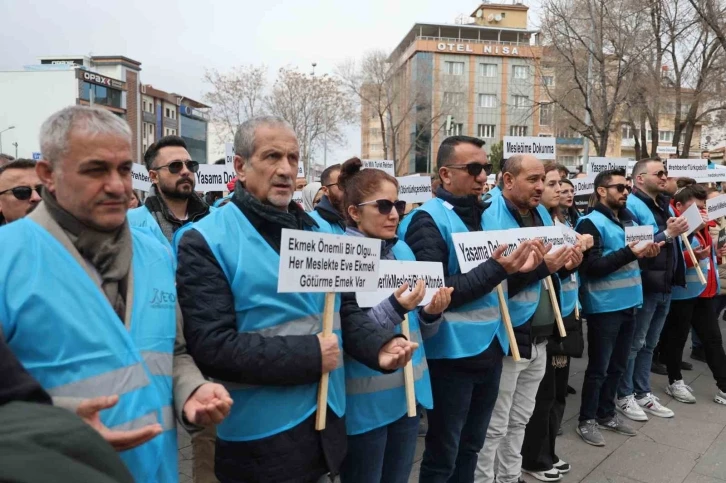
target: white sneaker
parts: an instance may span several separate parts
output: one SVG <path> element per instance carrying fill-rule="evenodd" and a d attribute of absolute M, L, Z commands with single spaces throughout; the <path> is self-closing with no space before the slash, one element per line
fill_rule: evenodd
<path fill-rule="evenodd" d="M 621 399 L 616 399 L 616 410 L 628 418 L 635 421 L 648 421 L 648 417 L 636 401 L 633 394 Z"/>
<path fill-rule="evenodd" d="M 691 404 L 696 403 L 696 398 L 692 395 L 693 390 L 689 386 L 685 384 L 683 380 L 678 380 L 671 384 L 667 385 L 665 389 L 666 394 L 667 394 L 675 399 L 680 402 L 685 403 Z"/>
<path fill-rule="evenodd" d="M 717 392 L 714 398 L 714 402 L 724 405 L 726 405 L 726 392 L 717 389 Z"/>
<path fill-rule="evenodd" d="M 651 393 L 647 393 L 643 398 L 637 399 L 636 397 L 636 401 L 641 408 L 645 411 L 650 413 L 656 416 L 664 418 L 670 418 L 674 416 L 674 412 L 670 409 L 666 407 L 659 403 L 659 398 L 655 396 Z"/>

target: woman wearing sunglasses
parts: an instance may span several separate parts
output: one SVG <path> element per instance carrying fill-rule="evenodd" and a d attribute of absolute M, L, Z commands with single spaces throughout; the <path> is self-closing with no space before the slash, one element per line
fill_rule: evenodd
<path fill-rule="evenodd" d="M 407 483 L 413 461 L 418 433 L 419 417 L 407 417 L 403 370 L 389 374 L 381 374 L 346 356 L 345 362 L 346 384 L 346 424 L 348 436 L 348 452 L 341 469 L 341 482 L 346 483 Z M 344 211 L 349 226 L 346 233 L 351 236 L 378 238 L 382 240 L 381 260 L 415 260 L 410 248 L 395 236 L 399 221 L 404 212 L 406 203 L 398 198 L 398 184 L 395 178 L 378 169 L 361 170 L 361 160 L 353 158 L 342 165 L 338 182 L 344 193 Z M 452 289 L 442 287 L 425 307 L 417 309 L 424 297 L 425 287 L 420 280 L 412 290 L 405 284 L 390 297 L 368 311 L 369 316 L 381 325 L 400 334 L 400 323 L 408 312 L 412 340 L 421 343 L 422 338 L 436 331 L 441 313 L 448 307 Z M 413 356 L 416 402 L 429 410 L 433 405 L 428 370 L 422 343 Z"/>

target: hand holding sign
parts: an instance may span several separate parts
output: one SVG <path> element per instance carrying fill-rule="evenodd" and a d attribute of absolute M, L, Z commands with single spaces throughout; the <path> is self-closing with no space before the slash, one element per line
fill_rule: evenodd
<path fill-rule="evenodd" d="M 669 237 L 674 238 L 682 234 L 687 232 L 688 228 L 688 223 L 686 219 L 682 216 L 678 217 L 672 217 L 667 220 L 667 224 L 666 233 Z"/>
<path fill-rule="evenodd" d="M 563 267 L 564 267 L 571 255 L 572 250 L 569 246 L 564 248 L 553 252 L 552 250 L 544 256 L 544 260 L 550 273 L 555 273 Z"/>
<path fill-rule="evenodd" d="M 340 351 L 337 336 L 332 334 L 326 335 L 322 332 L 317 334 L 319 341 L 322 359 L 322 373 L 329 373 L 337 367 Z"/>
<path fill-rule="evenodd" d="M 577 237 L 579 244 L 580 252 L 584 252 L 590 249 L 594 244 L 594 240 L 591 234 L 579 234 L 578 232 Z"/>
<path fill-rule="evenodd" d="M 584 258 L 583 253 L 580 249 L 579 243 L 578 245 L 572 247 L 570 258 L 565 265 L 565 270 L 572 271 L 579 267 L 582 262 Z"/>

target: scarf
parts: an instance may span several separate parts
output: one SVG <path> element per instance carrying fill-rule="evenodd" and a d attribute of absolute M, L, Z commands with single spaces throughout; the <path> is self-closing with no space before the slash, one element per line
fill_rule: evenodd
<path fill-rule="evenodd" d="M 131 234 L 128 223 L 124 222 L 121 226 L 111 231 L 99 231 L 81 222 L 66 210 L 60 206 L 54 195 L 43 189 L 42 198 L 50 215 L 66 233 L 76 249 L 83 258 L 94 267 L 100 276 L 102 289 L 117 315 L 124 321 L 126 309 L 125 305 L 126 291 L 132 256 L 132 245 Z"/>

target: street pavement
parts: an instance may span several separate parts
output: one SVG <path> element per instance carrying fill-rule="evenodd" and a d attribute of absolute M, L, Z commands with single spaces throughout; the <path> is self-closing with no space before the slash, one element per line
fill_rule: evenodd
<path fill-rule="evenodd" d="M 685 382 L 693 388 L 698 403 L 690 405 L 677 402 L 665 394 L 664 389 L 668 381 L 666 376 L 652 374 L 652 388 L 663 404 L 675 411 L 675 418 L 664 419 L 653 416 L 645 423 L 630 421 L 639 434 L 630 438 L 604 430 L 606 447 L 595 447 L 585 444 L 576 433 L 581 391 L 587 359 L 573 359 L 569 384 L 577 390 L 577 394 L 569 396 L 562 427 L 565 434 L 557 438 L 557 455 L 572 466 L 572 470 L 560 481 L 567 483 L 726 483 L 726 407 L 712 401 L 717 388 L 706 364 L 690 359 L 690 339 L 684 352 L 684 359 L 694 364 L 693 370 L 683 372 Z M 180 483 L 192 483 L 192 455 L 189 437 L 180 430 L 179 443 Z M 409 482 L 417 482 L 423 447 L 423 438 L 419 437 L 414 467 Z M 538 481 L 525 474 L 524 480 L 531 483 Z M 726 324 L 721 322 L 721 330 L 726 338 Z"/>

